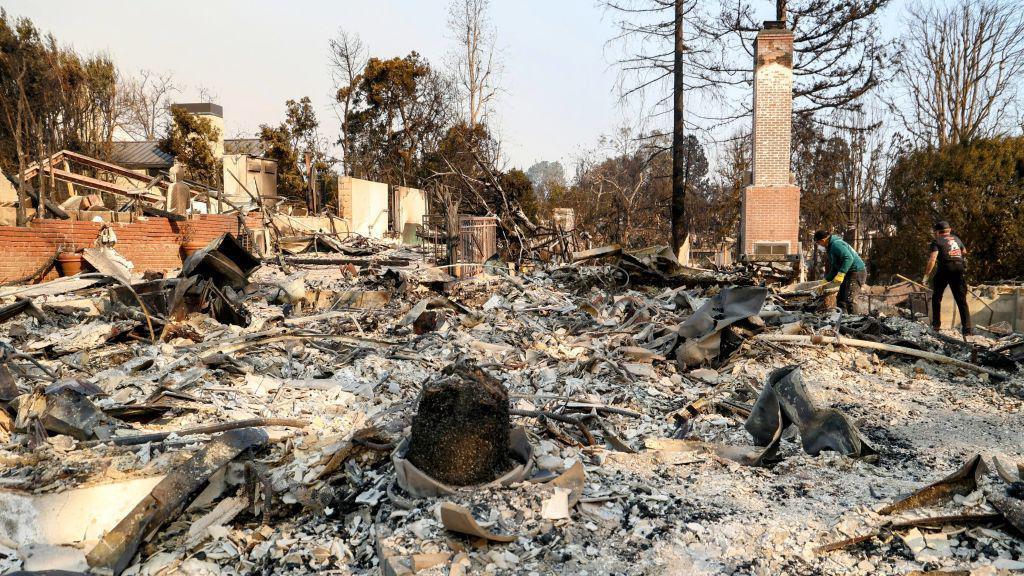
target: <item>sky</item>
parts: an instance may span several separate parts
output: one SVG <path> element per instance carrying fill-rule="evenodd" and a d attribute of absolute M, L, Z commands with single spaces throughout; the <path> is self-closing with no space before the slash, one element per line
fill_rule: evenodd
<path fill-rule="evenodd" d="M 187 86 L 178 101 L 196 100 L 199 85 L 209 89 L 224 108 L 226 137 L 253 136 L 261 123 L 276 124 L 284 118 L 285 100 L 311 97 L 326 137 L 336 140 L 339 124 L 330 105 L 333 91 L 328 66 L 328 40 L 341 29 L 359 34 L 373 56 L 387 57 L 404 56 L 414 49 L 439 66 L 452 45 L 447 32 L 447 0 L 350 0 L 290 2 L 261 0 L 178 0 L 171 2 L 112 0 L 3 0 L 2 5 L 12 15 L 30 17 L 38 27 L 84 54 L 105 53 L 126 73 L 144 69 L 173 72 L 177 82 Z M 605 43 L 614 33 L 614 23 L 593 0 L 496 0 L 491 7 L 504 67 L 496 122 L 504 150 L 513 165 L 525 168 L 538 160 L 567 160 L 583 145 L 592 145 L 601 134 L 609 132 L 617 122 L 616 71 L 606 56 Z"/>
<path fill-rule="evenodd" d="M 3 7 L 12 15 L 30 17 L 38 27 L 84 54 L 107 53 L 124 72 L 132 73 L 141 69 L 173 73 L 177 82 L 185 88 L 176 101 L 197 101 L 199 86 L 207 88 L 224 108 L 226 137 L 253 137 L 260 124 L 276 124 L 283 119 L 286 100 L 310 96 L 321 121 L 321 132 L 332 141 L 338 138 L 338 121 L 330 105 L 333 92 L 328 66 L 328 41 L 340 29 L 359 34 L 372 56 L 396 57 L 415 50 L 440 67 L 453 44 L 447 30 L 447 0 L 309 0 L 305 1 L 235 0 L 177 0 L 173 2 L 134 0 L 3 0 Z M 600 135 L 612 133 L 631 112 L 619 106 L 614 62 L 618 51 L 607 43 L 616 33 L 614 16 L 600 8 L 595 0 L 493 0 L 491 16 L 496 28 L 504 70 L 494 124 L 511 165 L 525 169 L 539 160 L 561 160 L 568 170 L 574 158 L 595 145 Z M 760 2 L 767 18 L 773 13 L 771 1 Z M 894 19 L 883 21 L 890 28 Z"/>

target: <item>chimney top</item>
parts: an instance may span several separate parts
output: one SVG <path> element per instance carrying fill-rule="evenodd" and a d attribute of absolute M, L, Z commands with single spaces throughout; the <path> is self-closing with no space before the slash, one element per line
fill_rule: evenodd
<path fill-rule="evenodd" d="M 201 114 L 212 115 L 223 118 L 223 109 L 221 105 L 210 103 L 176 103 L 171 105 L 174 108 L 180 108 L 193 114 Z"/>

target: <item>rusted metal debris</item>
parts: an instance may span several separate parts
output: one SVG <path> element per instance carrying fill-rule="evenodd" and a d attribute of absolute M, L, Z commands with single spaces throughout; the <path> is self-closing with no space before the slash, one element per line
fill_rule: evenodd
<path fill-rule="evenodd" d="M 767 296 L 767 289 L 759 287 L 744 287 L 742 288 L 726 288 L 705 303 L 677 328 L 682 341 L 676 353 L 677 360 L 683 368 L 699 366 L 719 357 L 722 352 L 723 338 L 722 330 L 744 319 L 757 316 L 760 312 Z"/>
<path fill-rule="evenodd" d="M 950 475 L 917 491 L 910 495 L 881 509 L 878 514 L 888 515 L 950 499 L 955 495 L 963 495 L 974 491 L 978 485 L 978 478 L 987 472 L 987 467 L 979 454 L 971 458 L 959 469 Z"/>

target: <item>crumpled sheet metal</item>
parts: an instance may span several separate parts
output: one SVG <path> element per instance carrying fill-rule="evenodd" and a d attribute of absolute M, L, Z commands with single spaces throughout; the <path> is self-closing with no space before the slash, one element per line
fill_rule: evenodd
<path fill-rule="evenodd" d="M 440 509 L 442 523 L 446 530 L 488 540 L 494 542 L 505 543 L 515 541 L 517 535 L 497 534 L 481 526 L 473 517 L 469 509 L 451 502 L 442 502 Z M 570 510 L 577 504 L 583 493 L 586 480 L 585 470 L 581 462 L 577 461 L 573 466 L 547 483 L 551 486 L 569 490 L 568 501 L 568 506 Z"/>
<path fill-rule="evenodd" d="M 1003 517 L 1009 523 L 1021 533 L 1024 534 L 1024 464 L 1017 464 L 1017 472 L 1015 476 L 997 457 L 993 457 L 993 464 L 998 476 L 1005 484 L 1001 484 L 997 481 L 985 486 L 985 494 L 988 501 Z"/>
<path fill-rule="evenodd" d="M 979 453 L 969 460 L 959 469 L 950 475 L 919 490 L 881 509 L 878 514 L 889 515 L 933 504 L 951 499 L 955 495 L 967 495 L 977 489 L 979 479 L 987 473 L 987 467 Z"/>
<path fill-rule="evenodd" d="M 160 323 L 165 319 L 177 322 L 183 320 L 190 314 L 197 312 L 207 312 L 221 323 L 247 327 L 251 320 L 251 314 L 242 305 L 231 301 L 222 291 L 215 289 L 216 282 L 212 280 L 204 280 L 196 276 L 191 276 L 137 283 L 131 286 L 117 286 L 111 289 L 110 294 L 111 300 L 132 308 L 139 306 L 135 296 L 142 300 L 148 314 L 154 316 L 154 321 Z"/>
<path fill-rule="evenodd" d="M 803 450 L 814 457 L 824 450 L 830 450 L 852 457 L 860 457 L 878 454 L 841 411 L 833 409 L 818 409 L 804 385 L 800 366 L 790 366 L 772 371 L 744 426 L 758 444 L 776 451 L 783 432 L 791 423 L 799 429 Z"/>
<path fill-rule="evenodd" d="M 110 436 L 112 425 L 105 413 L 89 400 L 84 390 L 58 382 L 43 393 L 35 392 L 19 396 L 16 400 L 17 406 L 17 417 L 14 424 L 15 429 L 28 431 L 37 421 L 44 430 L 54 434 L 67 435 L 81 441 L 97 438 L 104 439 Z"/>
<path fill-rule="evenodd" d="M 467 508 L 450 502 L 442 502 L 440 509 L 440 513 L 442 524 L 447 530 L 495 542 L 504 543 L 512 542 L 517 539 L 518 535 L 496 534 L 480 526 Z"/>
<path fill-rule="evenodd" d="M 1008 522 L 1021 533 L 1024 533 L 1024 500 L 1010 495 L 1001 487 L 986 492 L 986 497 L 989 502 L 1003 517 Z"/>
<path fill-rule="evenodd" d="M 727 287 L 706 302 L 691 316 L 679 326 L 678 333 L 684 340 L 677 351 L 677 361 L 684 366 L 693 366 L 702 364 L 718 356 L 721 351 L 721 331 L 732 324 L 745 318 L 759 314 L 764 304 L 768 291 L 765 287 Z"/>
<path fill-rule="evenodd" d="M 248 278 L 254 270 L 260 267 L 260 260 L 247 251 L 231 234 L 226 233 L 209 243 L 202 249 L 194 253 L 184 261 L 179 277 L 198 276 L 202 278 L 212 280 L 216 286 L 222 288 L 226 285 L 236 290 L 244 288 L 248 282 Z"/>
<path fill-rule="evenodd" d="M 397 474 L 397 484 L 408 494 L 416 498 L 437 497 L 456 494 L 459 489 L 437 481 L 422 471 L 405 458 L 408 448 L 408 438 L 401 441 L 392 454 L 392 461 Z M 499 485 L 503 486 L 526 480 L 533 468 L 533 450 L 524 428 L 520 426 L 512 430 L 509 434 L 510 451 L 520 463 L 513 469 L 486 485 L 490 486 Z"/>

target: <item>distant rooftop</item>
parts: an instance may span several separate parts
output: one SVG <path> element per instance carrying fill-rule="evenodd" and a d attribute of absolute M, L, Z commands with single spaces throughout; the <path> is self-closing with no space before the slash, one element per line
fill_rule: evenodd
<path fill-rule="evenodd" d="M 212 103 L 175 103 L 170 105 L 173 108 L 181 108 L 193 114 L 208 114 L 223 118 L 223 107 L 220 105 Z"/>
<path fill-rule="evenodd" d="M 173 164 L 174 156 L 159 149 L 159 140 L 147 140 L 145 141 L 123 142 L 113 142 L 111 162 L 115 163 L 130 169 L 169 169 Z M 241 139 L 224 139 L 224 154 L 242 154 L 252 156 L 263 156 L 263 149 L 260 140 L 255 138 L 245 138 Z"/>
<path fill-rule="evenodd" d="M 132 142 L 112 142 L 111 162 L 132 169 L 151 168 L 164 169 L 172 167 L 174 156 L 159 149 L 159 142 L 155 140 Z"/>

